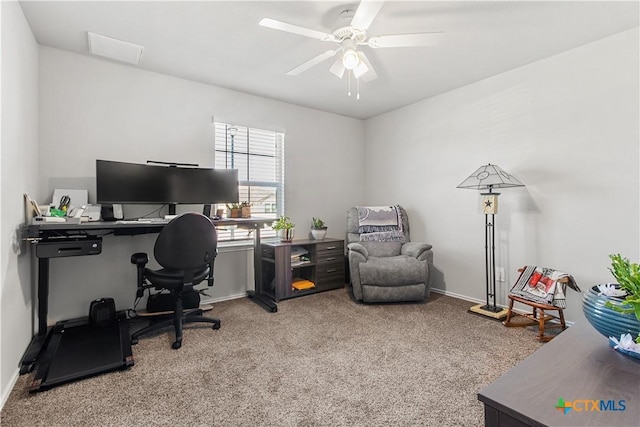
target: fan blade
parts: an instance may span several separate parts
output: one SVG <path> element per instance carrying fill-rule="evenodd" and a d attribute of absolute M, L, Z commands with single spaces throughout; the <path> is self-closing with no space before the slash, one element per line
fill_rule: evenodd
<path fill-rule="evenodd" d="M 345 68 L 343 64 L 342 58 L 338 57 L 340 58 L 337 58 L 333 65 L 331 67 L 329 71 L 338 77 L 341 78 L 343 77 L 345 70 Z"/>
<path fill-rule="evenodd" d="M 302 64 L 286 73 L 287 75 L 294 76 L 299 74 L 309 69 L 327 59 L 334 56 L 340 49 L 335 50 L 328 50 L 321 54 Z"/>
<path fill-rule="evenodd" d="M 364 31 L 367 30 L 377 15 L 384 4 L 384 2 L 380 1 L 372 1 L 362 0 L 359 5 L 355 13 L 351 23 L 351 27 Z"/>
<path fill-rule="evenodd" d="M 368 41 L 364 43 L 373 48 L 404 47 L 429 46 L 437 45 L 442 37 L 443 32 L 430 32 L 428 33 L 402 34 L 400 35 L 390 35 L 371 37 Z"/>
<path fill-rule="evenodd" d="M 325 41 L 334 41 L 335 37 L 331 34 L 318 31 L 279 21 L 269 18 L 263 18 L 259 23 L 259 25 L 270 28 L 300 35 Z"/>
<path fill-rule="evenodd" d="M 376 79 L 377 78 L 377 74 L 366 56 L 363 52 L 358 52 L 358 56 L 360 57 L 361 61 L 368 69 L 369 70 L 363 73 L 365 74 L 362 74 L 362 79 L 366 82 L 368 82 Z"/>

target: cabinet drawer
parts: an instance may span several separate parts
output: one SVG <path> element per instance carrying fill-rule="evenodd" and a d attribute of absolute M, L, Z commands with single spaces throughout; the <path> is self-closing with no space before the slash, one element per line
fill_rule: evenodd
<path fill-rule="evenodd" d="M 317 254 L 316 263 L 321 266 L 322 265 L 329 264 L 344 263 L 344 255 L 340 253 L 338 254 Z"/>
<path fill-rule="evenodd" d="M 344 256 L 344 244 L 343 240 L 338 242 L 328 242 L 318 243 L 316 246 L 316 251 L 318 259 L 325 257 L 340 257 Z"/>
<path fill-rule="evenodd" d="M 317 290 L 324 290 L 336 288 L 344 287 L 345 284 L 344 275 L 340 274 L 333 274 L 335 275 L 327 276 L 321 280 L 317 280 L 316 285 Z"/>
<path fill-rule="evenodd" d="M 342 256 L 338 262 L 334 262 L 321 265 L 318 265 L 316 271 L 316 280 L 319 285 L 329 282 L 338 281 L 343 284 L 344 280 L 344 260 Z"/>

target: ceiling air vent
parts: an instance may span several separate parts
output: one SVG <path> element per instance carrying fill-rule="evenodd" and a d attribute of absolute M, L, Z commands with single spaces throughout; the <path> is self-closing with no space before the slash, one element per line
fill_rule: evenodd
<path fill-rule="evenodd" d="M 137 65 L 139 65 L 141 61 L 143 50 L 143 46 L 138 45 L 93 33 L 88 32 L 88 40 L 90 53 L 115 60 Z"/>

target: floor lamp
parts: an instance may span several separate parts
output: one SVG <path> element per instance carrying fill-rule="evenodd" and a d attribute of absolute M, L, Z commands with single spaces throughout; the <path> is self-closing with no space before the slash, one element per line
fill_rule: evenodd
<path fill-rule="evenodd" d="M 500 320 L 506 316 L 507 310 L 496 305 L 496 272 L 495 249 L 495 215 L 497 214 L 499 193 L 492 191 L 498 188 L 521 187 L 525 185 L 496 165 L 488 164 L 479 168 L 461 183 L 457 188 L 481 190 L 482 202 L 482 209 L 485 216 L 485 271 L 486 293 L 486 305 L 480 304 L 470 308 L 471 312 Z"/>

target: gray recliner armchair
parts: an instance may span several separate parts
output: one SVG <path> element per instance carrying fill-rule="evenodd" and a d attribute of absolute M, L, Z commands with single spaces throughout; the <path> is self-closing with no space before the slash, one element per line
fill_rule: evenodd
<path fill-rule="evenodd" d="M 366 225 L 377 221 L 367 222 L 367 217 L 376 217 L 376 209 L 352 207 L 347 211 L 347 241 L 350 276 L 354 299 L 365 302 L 384 302 L 421 301 L 429 297 L 431 284 L 431 271 L 433 264 L 433 256 L 432 245 L 424 243 L 410 241 L 409 224 L 406 212 L 400 205 L 390 206 L 397 215 L 397 226 L 389 225 L 383 221 L 378 221 L 386 225 Z M 390 209 L 383 213 L 388 217 Z"/>

